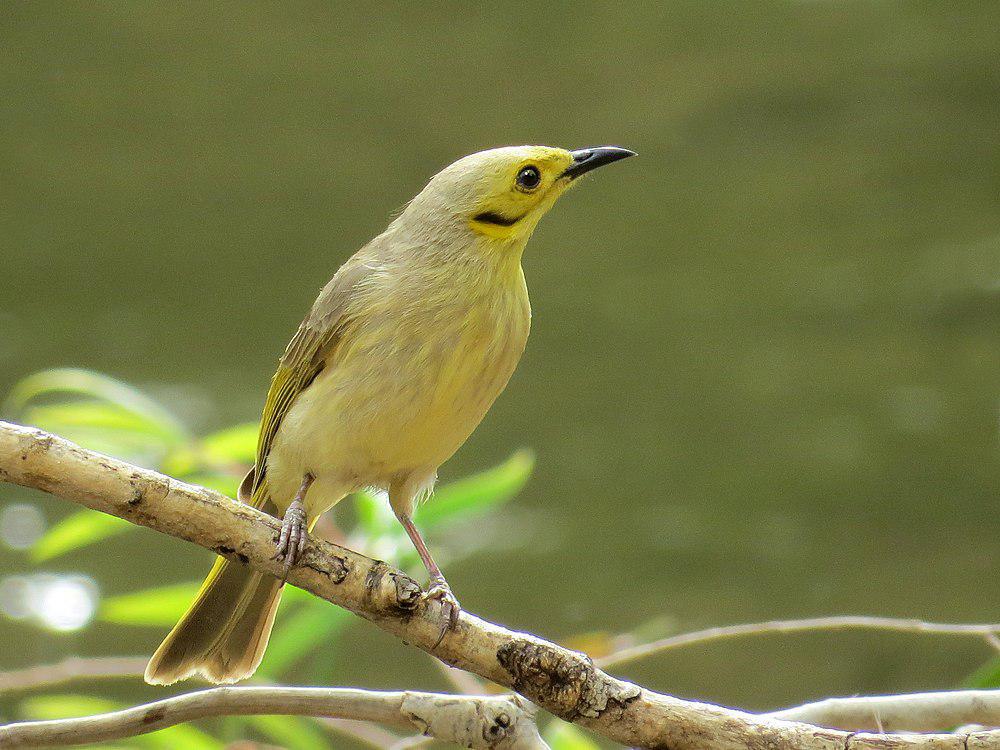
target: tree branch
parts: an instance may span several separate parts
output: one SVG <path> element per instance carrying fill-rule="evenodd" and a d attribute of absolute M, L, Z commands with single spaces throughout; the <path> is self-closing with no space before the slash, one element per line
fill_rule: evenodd
<path fill-rule="evenodd" d="M 831 698 L 770 713 L 773 718 L 804 722 L 817 725 L 857 731 L 932 731 L 969 724 L 998 727 L 1000 723 L 1000 690 L 961 690 L 897 695 Z"/>
<path fill-rule="evenodd" d="M 731 638 L 779 633 L 784 634 L 801 632 L 858 629 L 878 630 L 891 632 L 979 638 L 995 649 L 1000 651 L 1000 624 L 964 624 L 934 623 L 913 619 L 857 615 L 844 615 L 799 619 L 779 620 L 714 627 L 667 637 L 647 643 L 624 648 L 595 660 L 595 664 L 601 667 L 614 666 L 675 648 Z"/>
<path fill-rule="evenodd" d="M 767 713 L 768 717 L 851 731 L 908 731 L 931 732 L 964 725 L 1000 727 L 1000 690 L 957 690 L 880 696 L 858 696 L 826 699 Z M 140 679 L 147 657 L 71 657 L 57 663 L 0 673 L 0 693 L 28 690 L 57 685 L 77 679 L 118 677 Z M 485 686 L 470 675 L 437 662 L 442 668 L 456 675 L 465 675 L 468 682 L 457 687 L 465 695 L 441 695 L 443 699 L 454 701 L 470 696 L 477 702 Z M 317 716 L 334 728 L 356 735 L 361 728 L 368 732 L 368 726 L 359 719 L 335 719 Z M 466 705 L 471 721 L 475 721 L 476 703 Z M 387 746 L 385 741 L 391 735 L 379 735 L 376 746 Z M 216 716 L 230 713 L 223 705 Z M 360 695 L 367 695 L 370 691 L 355 691 Z"/>
<path fill-rule="evenodd" d="M 288 581 L 369 620 L 381 628 L 450 664 L 510 688 L 557 716 L 589 728 L 625 746 L 679 750 L 744 750 L 748 747 L 794 748 L 798 750 L 844 750 L 913 748 L 967 750 L 1000 746 L 1000 731 L 965 735 L 865 734 L 822 728 L 674 698 L 613 678 L 594 666 L 590 658 L 528 634 L 510 631 L 466 613 L 436 649 L 440 604 L 423 599 L 417 582 L 390 566 L 321 540 L 311 540 L 301 563 L 291 570 Z M 209 490 L 189 485 L 87 450 L 39 430 L 0 422 L 0 479 L 47 492 L 213 550 L 223 556 L 279 577 L 282 565 L 271 558 L 280 523 L 268 515 Z"/>
<path fill-rule="evenodd" d="M 24 691 L 42 687 L 49 687 L 80 679 L 90 679 L 136 676 L 142 674 L 149 657 L 136 656 L 122 657 L 79 657 L 73 656 L 53 664 L 42 665 L 4 672 L 0 672 L 0 694 L 17 691 Z"/>
<path fill-rule="evenodd" d="M 368 721 L 413 731 L 466 747 L 490 750 L 543 750 L 547 747 L 538 734 L 531 707 L 521 698 L 514 696 L 459 696 L 414 692 L 382 692 L 336 688 L 248 687 L 221 687 L 187 693 L 136 707 L 82 718 L 16 723 L 0 727 L 0 748 L 42 748 L 110 741 L 147 733 L 192 720 L 225 715 L 295 715 Z"/>

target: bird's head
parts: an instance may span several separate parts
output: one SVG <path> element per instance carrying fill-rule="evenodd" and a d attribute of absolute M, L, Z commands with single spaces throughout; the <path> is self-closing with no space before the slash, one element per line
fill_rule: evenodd
<path fill-rule="evenodd" d="M 476 235 L 496 240 L 524 244 L 540 219 L 552 206 L 558 197 L 570 187 L 578 177 L 600 166 L 634 155 L 631 150 L 610 146 L 575 150 L 538 146 L 516 146 L 491 149 L 475 153 L 458 160 L 433 177 L 425 188 L 411 203 L 404 214 L 471 230 Z"/>

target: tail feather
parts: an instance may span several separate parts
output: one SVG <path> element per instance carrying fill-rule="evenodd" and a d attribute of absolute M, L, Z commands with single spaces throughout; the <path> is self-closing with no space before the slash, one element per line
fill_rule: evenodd
<path fill-rule="evenodd" d="M 230 683 L 245 679 L 253 674 L 262 659 L 270 634 L 283 585 L 281 581 L 240 564 L 219 558 L 206 580 L 193 604 L 169 634 L 151 658 L 144 675 L 147 683 L 165 685 L 199 674 L 214 683 Z"/>

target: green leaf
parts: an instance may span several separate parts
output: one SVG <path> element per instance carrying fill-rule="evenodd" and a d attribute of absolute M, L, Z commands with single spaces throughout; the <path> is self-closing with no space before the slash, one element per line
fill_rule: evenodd
<path fill-rule="evenodd" d="M 146 735 L 141 735 L 129 740 L 148 740 L 149 746 L 160 748 L 164 750 L 221 750 L 226 746 L 222 742 L 190 724 L 186 723 L 162 729 Z"/>
<path fill-rule="evenodd" d="M 255 421 L 236 425 L 211 434 L 202 439 L 201 447 L 204 456 L 208 461 L 218 464 L 235 463 L 251 465 L 255 462 L 258 438 L 259 426 Z"/>
<path fill-rule="evenodd" d="M 359 525 L 369 539 L 377 538 L 393 531 L 398 527 L 398 522 L 384 498 L 376 495 L 366 490 L 362 490 L 354 494 L 355 510 Z"/>
<path fill-rule="evenodd" d="M 292 603 L 303 602 L 312 600 L 316 598 L 313 594 L 291 584 L 286 584 L 282 596 L 282 607 Z"/>
<path fill-rule="evenodd" d="M 599 746 L 590 739 L 582 730 L 571 724 L 555 719 L 546 729 L 543 734 L 545 740 L 552 750 L 600 750 Z"/>
<path fill-rule="evenodd" d="M 996 658 L 986 663 L 966 679 L 964 683 L 967 688 L 985 689 L 992 688 L 1000 688 L 1000 658 Z"/>
<path fill-rule="evenodd" d="M 347 611 L 326 601 L 311 596 L 294 613 L 279 620 L 274 632 L 271 637 L 261 668 L 261 673 L 266 676 L 277 678 L 307 654 L 320 647 L 331 648 L 334 637 L 348 622 L 351 616 Z"/>
<path fill-rule="evenodd" d="M 258 715 L 248 717 L 247 722 L 280 746 L 292 750 L 319 750 L 331 747 L 330 739 L 325 731 L 319 727 L 315 721 L 304 717 L 290 716 Z"/>
<path fill-rule="evenodd" d="M 486 511 L 510 499 L 524 486 L 530 476 L 534 463 L 533 454 L 527 450 L 519 450 L 505 462 L 491 469 L 446 485 L 435 491 L 432 501 L 421 507 L 419 513 L 421 528 L 427 529 Z"/>
<path fill-rule="evenodd" d="M 151 423 L 141 415 L 131 412 L 116 404 L 92 400 L 85 400 L 32 406 L 27 410 L 32 416 L 34 422 L 40 426 L 57 425 L 63 431 L 69 432 L 78 427 L 83 427 L 114 431 L 143 433 L 162 440 L 170 435 L 156 425 Z"/>
<path fill-rule="evenodd" d="M 29 412 L 23 421 L 68 439 L 88 449 L 144 466 L 155 468 L 159 466 L 169 450 L 169 445 L 149 435 L 118 431 L 103 428 L 83 426 L 64 426 L 57 423 L 39 421 L 33 418 L 33 413 Z"/>
<path fill-rule="evenodd" d="M 88 448 L 150 466 L 158 466 L 169 453 L 189 443 L 191 437 L 180 421 L 154 401 L 130 386 L 101 374 L 75 369 L 46 370 L 24 379 L 13 388 L 4 408 L 19 420 L 59 434 Z"/>
<path fill-rule="evenodd" d="M 188 609 L 201 587 L 201 582 L 179 583 L 106 598 L 101 601 L 96 618 L 104 622 L 125 625 L 167 627 L 173 626 Z"/>
<path fill-rule="evenodd" d="M 46 720 L 68 718 L 111 712 L 122 708 L 122 704 L 102 698 L 72 694 L 55 694 L 30 697 L 21 702 L 19 708 L 21 714 L 25 719 Z M 149 734 L 129 738 L 129 743 L 136 746 L 181 750 L 221 750 L 223 744 L 204 732 L 188 724 L 183 724 L 163 729 Z"/>
<path fill-rule="evenodd" d="M 20 702 L 20 712 L 23 717 L 34 720 L 51 720 L 84 716 L 118 710 L 121 705 L 111 700 L 91 696 L 67 694 L 33 696 Z"/>
<path fill-rule="evenodd" d="M 197 443 L 186 444 L 172 451 L 163 461 L 162 470 L 170 475 L 186 477 L 191 481 L 190 475 L 200 473 L 226 478 L 226 486 L 238 487 L 239 482 L 255 460 L 258 426 L 254 423 L 243 423 L 209 435 Z"/>
<path fill-rule="evenodd" d="M 127 412 L 140 421 L 144 429 L 170 443 L 181 443 L 190 439 L 190 435 L 180 421 L 155 401 L 131 386 L 103 374 L 75 368 L 62 368 L 43 371 L 27 377 L 15 385 L 3 406 L 3 412 L 22 416 L 31 401 L 56 395 L 69 396 L 97 401 L 117 406 L 120 412 Z"/>
<path fill-rule="evenodd" d="M 215 491 L 232 498 L 236 498 L 238 487 L 242 480 L 242 475 L 230 475 L 219 473 L 194 473 L 189 475 L 183 476 L 184 481 L 193 484 L 202 486 Z"/>
<path fill-rule="evenodd" d="M 31 556 L 34 562 L 44 562 L 74 550 L 93 544 L 137 527 L 123 519 L 87 509 L 82 509 L 67 516 L 51 527 L 35 544 L 31 550 Z"/>
<path fill-rule="evenodd" d="M 180 478 L 187 478 L 193 473 L 198 471 L 202 468 L 199 453 L 194 443 L 187 443 L 174 448 L 165 455 L 157 468 L 167 475 Z"/>

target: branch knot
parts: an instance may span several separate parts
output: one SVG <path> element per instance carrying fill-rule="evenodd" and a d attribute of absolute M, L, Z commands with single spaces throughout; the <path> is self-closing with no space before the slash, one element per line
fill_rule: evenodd
<path fill-rule="evenodd" d="M 523 639 L 515 639 L 500 647 L 497 653 L 497 661 L 511 675 L 514 689 L 530 698 L 561 718 L 571 722 L 580 717 L 597 718 L 609 710 L 619 717 L 627 704 L 639 697 L 641 690 L 636 686 L 615 681 L 596 669 L 588 656 L 551 645 Z"/>

